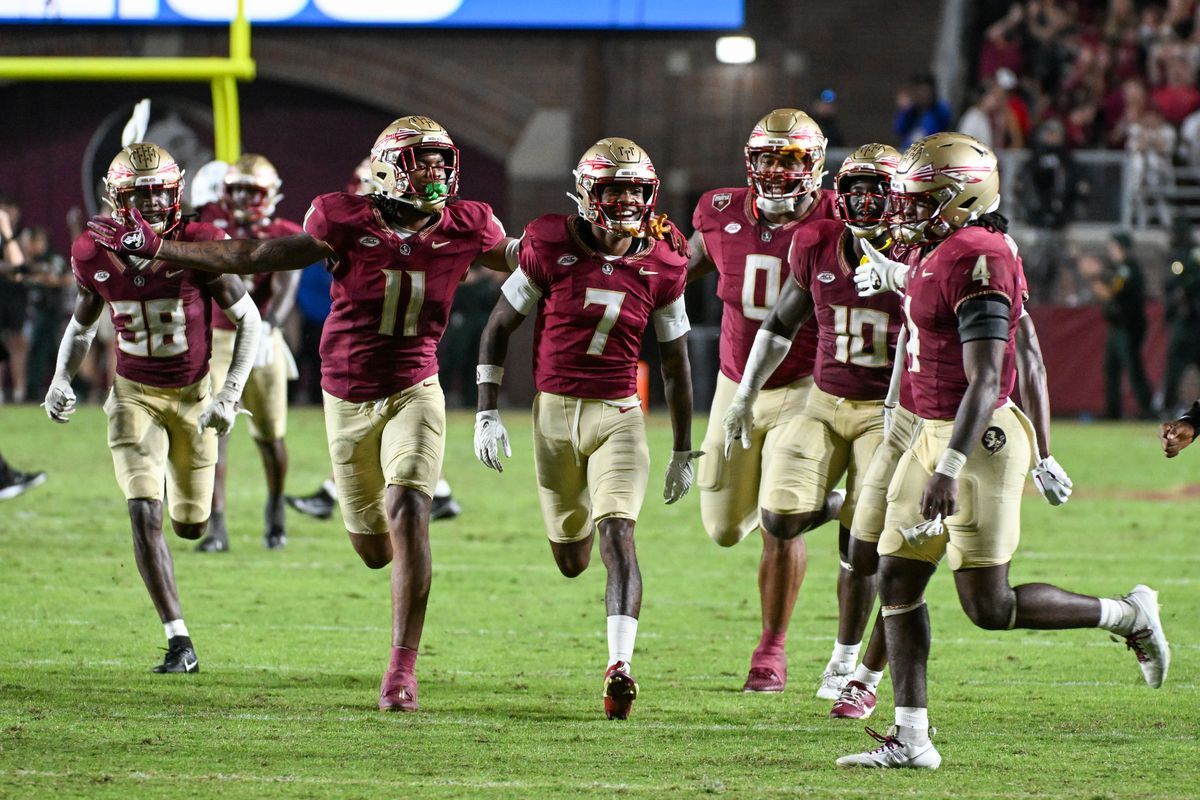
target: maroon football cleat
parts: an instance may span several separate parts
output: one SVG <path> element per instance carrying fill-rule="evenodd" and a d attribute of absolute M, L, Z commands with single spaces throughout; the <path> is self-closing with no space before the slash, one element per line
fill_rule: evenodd
<path fill-rule="evenodd" d="M 784 691 L 786 684 L 786 667 L 776 667 L 752 663 L 749 673 L 743 688 L 743 692 L 750 693 L 779 693 Z"/>
<path fill-rule="evenodd" d="M 405 675 L 398 672 L 385 672 L 381 686 L 379 704 L 379 710 L 386 711 L 414 712 L 419 710 L 419 705 L 417 699 L 417 681 L 414 675 Z"/>
<path fill-rule="evenodd" d="M 830 718 L 853 719 L 866 719 L 872 715 L 876 705 L 876 694 L 863 683 L 856 680 L 850 680 L 843 689 L 839 697 L 830 711 Z"/>
<path fill-rule="evenodd" d="M 637 683 L 627 670 L 625 662 L 617 661 L 606 670 L 603 687 L 604 708 L 607 719 L 627 719 L 639 692 L 639 688 Z"/>

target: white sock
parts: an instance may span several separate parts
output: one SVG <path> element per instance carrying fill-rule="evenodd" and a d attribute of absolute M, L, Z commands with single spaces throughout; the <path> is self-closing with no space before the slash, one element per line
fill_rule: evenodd
<path fill-rule="evenodd" d="M 850 645 L 843 644 L 836 640 L 830 660 L 827 665 L 826 670 L 839 675 L 847 674 L 853 671 L 861 646 L 861 642 Z"/>
<path fill-rule="evenodd" d="M 627 667 L 631 660 L 634 648 L 638 624 L 638 619 L 625 615 L 612 615 L 607 617 L 607 634 L 609 650 L 609 666 L 619 661 L 625 662 Z"/>
<path fill-rule="evenodd" d="M 1097 627 L 1117 634 L 1124 635 L 1131 633 L 1136 616 L 1136 610 L 1131 604 L 1120 599 L 1098 598 L 1100 603 L 1100 619 Z"/>
<path fill-rule="evenodd" d="M 439 479 L 434 490 L 433 497 L 438 498 L 449 497 L 452 493 L 450 485 L 444 478 L 439 478 Z"/>
<path fill-rule="evenodd" d="M 856 669 L 852 679 L 863 684 L 874 693 L 883 676 L 883 671 L 875 671 L 871 670 L 864 665 L 860 663 Z"/>
<path fill-rule="evenodd" d="M 178 636 L 189 636 L 188 630 L 183 619 L 177 619 L 164 623 L 164 628 L 165 634 L 168 640 Z"/>
<path fill-rule="evenodd" d="M 895 709 L 895 718 L 897 727 L 906 728 L 914 732 L 915 741 L 905 743 L 920 744 L 928 740 L 928 730 L 929 726 L 927 708 L 911 707 L 897 707 Z"/>
<path fill-rule="evenodd" d="M 338 496 L 335 482 L 331 479 L 328 479 L 323 482 L 322 487 L 332 498 L 337 499 Z"/>

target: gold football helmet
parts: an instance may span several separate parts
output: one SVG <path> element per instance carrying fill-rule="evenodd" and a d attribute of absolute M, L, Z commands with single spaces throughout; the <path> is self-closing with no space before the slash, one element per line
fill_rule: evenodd
<path fill-rule="evenodd" d="M 745 146 L 745 158 L 748 182 L 756 196 L 772 200 L 781 200 L 800 197 L 818 189 L 823 178 L 827 140 L 817 123 L 803 111 L 790 108 L 774 109 L 756 123 Z M 762 156 L 768 153 L 779 154 L 773 163 L 767 164 Z M 778 156 L 795 156 L 785 163 Z"/>
<path fill-rule="evenodd" d="M 835 177 L 836 209 L 839 217 L 856 237 L 872 240 L 884 233 L 887 228 L 887 206 L 891 180 L 897 169 L 901 156 L 897 149 L 886 144 L 872 143 L 858 147 L 844 160 Z M 876 191 L 850 191 L 855 181 L 864 177 L 879 179 Z"/>
<path fill-rule="evenodd" d="M 996 209 L 1000 201 L 1000 184 L 997 158 L 988 147 L 971 136 L 955 132 L 942 132 L 925 137 L 913 143 L 903 155 L 893 179 L 889 203 L 889 222 L 894 236 L 903 243 L 910 244 L 939 240 L 983 215 Z"/>
<path fill-rule="evenodd" d="M 644 238 L 649 233 L 649 224 L 656 202 L 659 184 L 655 169 L 647 153 L 632 140 L 618 137 L 609 137 L 596 142 L 581 157 L 573 173 L 575 180 L 575 193 L 569 196 L 575 201 L 584 220 L 613 232 Z M 639 188 L 641 201 L 632 203 L 621 200 L 604 200 L 604 189 L 617 184 L 628 184 Z"/>
<path fill-rule="evenodd" d="M 157 234 L 166 235 L 181 222 L 181 202 L 183 183 L 183 172 L 174 159 L 164 148 L 152 143 L 139 142 L 127 145 L 112 160 L 103 179 L 107 202 L 111 205 L 114 218 L 123 223 L 127 222 L 127 211 L 135 206 Z"/>
<path fill-rule="evenodd" d="M 441 210 L 449 199 L 457 194 L 459 174 L 459 152 L 445 128 L 426 116 L 412 115 L 396 119 L 378 136 L 371 150 L 370 170 L 375 186 L 374 194 L 410 205 L 426 213 L 435 213 Z M 429 177 L 419 189 L 415 187 L 410 172 L 427 169 L 419 159 L 431 150 L 442 155 L 441 178 Z"/>
<path fill-rule="evenodd" d="M 271 218 L 281 197 L 280 191 L 282 183 L 273 164 L 264 156 L 246 153 L 229 166 L 224 178 L 221 204 L 241 225 Z"/>

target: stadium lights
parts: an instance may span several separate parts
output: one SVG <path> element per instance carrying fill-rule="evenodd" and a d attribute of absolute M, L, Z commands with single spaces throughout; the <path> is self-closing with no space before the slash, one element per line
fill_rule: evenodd
<path fill-rule="evenodd" d="M 736 36 L 726 36 L 718 37 L 716 41 L 716 57 L 719 62 L 726 64 L 749 64 L 754 62 L 756 58 L 756 42 L 752 37 L 740 35 Z"/>

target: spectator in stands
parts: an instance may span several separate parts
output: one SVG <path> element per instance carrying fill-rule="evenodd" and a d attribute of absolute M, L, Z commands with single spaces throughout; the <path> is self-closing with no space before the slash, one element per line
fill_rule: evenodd
<path fill-rule="evenodd" d="M 973 91 L 972 101 L 958 121 L 956 129 L 960 132 L 974 137 L 992 149 L 996 149 L 996 139 L 993 129 L 993 114 L 998 106 L 997 99 L 999 92 L 994 82 L 989 81 L 984 86 Z"/>
<path fill-rule="evenodd" d="M 1093 291 L 1104 303 L 1103 312 L 1108 328 L 1104 366 L 1105 380 L 1105 418 L 1114 420 L 1122 418 L 1122 376 L 1127 373 L 1142 418 L 1152 418 L 1152 393 L 1145 372 L 1141 352 L 1147 325 L 1145 306 L 1145 283 L 1140 265 L 1131 255 L 1133 240 L 1127 231 L 1117 231 L 1108 242 L 1109 262 L 1106 269 L 1093 280 Z"/>
<path fill-rule="evenodd" d="M 1141 123 L 1143 115 L 1150 106 L 1145 85 L 1140 79 L 1127 79 L 1122 83 L 1120 91 L 1111 94 L 1105 101 L 1105 117 L 1111 121 L 1107 138 L 1109 146 L 1115 149 L 1126 148 L 1130 128 Z"/>
<path fill-rule="evenodd" d="M 1165 83 L 1152 90 L 1150 97 L 1152 104 L 1161 112 L 1164 119 L 1173 126 L 1178 126 L 1191 114 L 1200 108 L 1200 90 L 1196 86 L 1196 76 L 1194 68 L 1183 54 L 1177 54 L 1168 58 L 1164 63 Z"/>
<path fill-rule="evenodd" d="M 1022 45 L 1024 14 L 1024 6 L 1019 1 L 1010 6 L 1005 16 L 993 23 L 985 30 L 978 62 L 978 78 L 982 83 L 991 80 L 999 69 L 1005 68 L 1016 74 L 1024 74 L 1025 61 Z"/>
<path fill-rule="evenodd" d="M 1028 223 L 1037 230 L 1036 244 L 1027 254 L 1024 262 L 1032 300 L 1036 302 L 1048 302 L 1052 300 L 1061 262 L 1069 253 L 1064 229 L 1072 221 L 1075 201 L 1081 189 L 1076 163 L 1065 138 L 1065 128 L 1059 120 L 1051 119 L 1041 124 L 1036 133 L 1030 155 L 1019 178 L 1020 196 Z"/>
<path fill-rule="evenodd" d="M 75 295 L 75 283 L 71 269 L 66 259 L 51 250 L 48 232 L 43 228 L 26 228 L 21 237 L 22 247 L 26 255 L 27 281 L 30 291 L 31 328 L 27 373 L 26 397 L 43 396 L 54 373 L 59 343 L 74 305 Z"/>
<path fill-rule="evenodd" d="M 1122 210 L 1122 225 L 1134 224 L 1140 229 L 1146 227 L 1152 206 L 1162 226 L 1170 226 L 1172 215 L 1167 200 L 1174 186 L 1173 154 L 1175 150 L 1176 132 L 1155 107 L 1147 107 L 1138 120 L 1127 127 L 1126 150 L 1128 157 L 1125 173 L 1126 187 Z"/>
<path fill-rule="evenodd" d="M 21 231 L 21 207 L 12 197 L 0 197 L 0 368 L 0 399 L 7 383 L 9 402 L 24 403 L 26 383 L 26 364 L 28 345 L 25 329 L 28 303 L 28 292 L 25 282 L 26 269 L 25 258 L 17 237 Z"/>
<path fill-rule="evenodd" d="M 951 120 L 951 114 L 949 106 L 937 97 L 935 81 L 931 74 L 918 74 L 911 78 L 907 87 L 900 90 L 896 97 L 897 110 L 894 122 L 894 130 L 901 144 L 901 150 L 905 149 L 913 142 L 928 135 L 947 130 Z"/>
<path fill-rule="evenodd" d="M 1187 368 L 1194 365 L 1200 369 L 1200 312 L 1200 248 L 1196 247 L 1191 222 L 1185 217 L 1179 216 L 1173 227 L 1172 264 L 1164 287 L 1165 317 L 1169 330 L 1168 346 L 1162 391 L 1155 403 L 1157 409 L 1172 418 L 1180 409 L 1179 388 L 1182 377 Z"/>
<path fill-rule="evenodd" d="M 846 147 L 846 141 L 841 128 L 836 105 L 837 99 L 836 91 L 830 89 L 824 89 L 809 109 L 809 114 L 818 124 L 822 132 L 828 140 L 827 146 L 831 148 Z"/>

